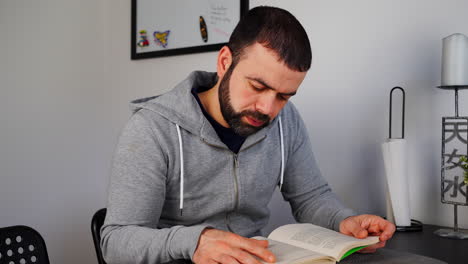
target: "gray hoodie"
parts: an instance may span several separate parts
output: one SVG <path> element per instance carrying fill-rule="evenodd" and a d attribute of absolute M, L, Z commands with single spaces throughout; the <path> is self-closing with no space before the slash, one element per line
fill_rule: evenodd
<path fill-rule="evenodd" d="M 108 196 L 107 214 L 104 225 L 101 230 L 103 255 L 108 263 L 162 263 L 177 259 L 191 259 L 197 246 L 200 233 L 207 227 L 230 231 L 246 237 L 260 235 L 260 231 L 268 222 L 270 213 L 267 206 L 275 189 L 280 186 L 284 199 L 290 203 L 294 217 L 299 222 L 310 222 L 338 231 L 340 221 L 355 213 L 340 203 L 321 174 L 316 164 L 305 126 L 292 102 L 287 103 L 278 116 L 267 127 L 248 137 L 237 154 L 233 153 L 220 140 L 212 126 L 203 114 L 191 91 L 194 86 L 212 87 L 216 82 L 216 73 L 193 72 L 170 92 L 160 96 L 138 100 L 131 105 L 134 113 L 123 130 L 115 152 Z"/>

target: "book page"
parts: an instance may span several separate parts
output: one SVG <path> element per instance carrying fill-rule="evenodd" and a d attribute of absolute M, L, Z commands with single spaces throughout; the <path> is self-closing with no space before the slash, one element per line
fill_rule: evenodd
<path fill-rule="evenodd" d="M 268 249 L 276 256 L 276 264 L 307 264 L 311 263 L 316 264 L 334 264 L 336 263 L 331 257 L 312 251 L 290 245 L 274 240 L 268 239 L 261 237 L 253 237 L 254 239 L 265 240 L 265 239 L 269 241 Z M 264 262 L 259 259 L 263 264 L 268 264 L 270 263 Z"/>
<path fill-rule="evenodd" d="M 342 255 L 351 249 L 360 246 L 375 244 L 379 242 L 379 237 L 369 237 L 365 239 L 359 239 L 339 233 L 335 231 L 311 224 L 290 224 L 278 228 L 271 233 L 268 238 L 274 240 L 280 241 L 298 247 L 319 252 L 323 254 L 331 256 L 337 260 L 340 260 Z"/>

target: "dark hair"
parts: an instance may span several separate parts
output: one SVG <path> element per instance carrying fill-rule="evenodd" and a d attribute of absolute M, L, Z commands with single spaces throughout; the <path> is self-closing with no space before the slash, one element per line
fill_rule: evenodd
<path fill-rule="evenodd" d="M 311 64 L 312 54 L 309 40 L 306 32 L 298 20 L 292 14 L 285 10 L 276 7 L 260 6 L 252 9 L 245 15 L 241 19 L 234 30 L 229 40 L 228 46 L 233 55 L 233 66 L 235 66 L 241 58 L 245 48 L 258 42 L 265 47 L 270 49 L 277 53 L 279 57 L 290 69 L 303 72 L 308 70 Z"/>

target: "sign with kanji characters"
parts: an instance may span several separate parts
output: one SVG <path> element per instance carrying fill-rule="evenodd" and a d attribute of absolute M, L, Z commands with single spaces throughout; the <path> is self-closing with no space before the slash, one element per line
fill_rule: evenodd
<path fill-rule="evenodd" d="M 442 134 L 442 156 L 441 179 L 441 192 L 442 203 L 446 203 L 460 205 L 468 205 L 467 188 L 464 182 L 464 171 L 461 166 L 460 157 L 468 155 L 468 117 L 443 117 Z"/>

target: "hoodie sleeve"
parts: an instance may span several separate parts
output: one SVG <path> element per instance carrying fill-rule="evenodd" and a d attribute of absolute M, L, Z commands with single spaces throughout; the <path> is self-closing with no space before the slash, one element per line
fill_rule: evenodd
<path fill-rule="evenodd" d="M 285 170 L 285 178 L 282 190 L 283 197 L 290 203 L 296 221 L 304 223 L 313 223 L 331 229 L 338 231 L 340 222 L 349 216 L 356 215 L 354 211 L 344 206 L 333 192 L 325 179 L 323 178 L 315 160 L 307 130 L 304 123 L 296 109 L 291 104 L 291 110 L 285 116 L 289 123 L 287 126 L 288 131 L 289 153 L 286 163 Z"/>
<path fill-rule="evenodd" d="M 198 225 L 188 227 L 184 226 L 174 226 L 170 228 L 157 229 L 159 220 L 164 203 L 166 191 L 167 160 L 149 124 L 140 112 L 133 115 L 121 135 L 113 159 L 112 171 L 108 193 L 107 215 L 101 231 L 101 246 L 104 258 L 107 263 L 163 263 L 178 259 L 191 259 L 197 246 L 199 237 L 206 226 Z"/>

